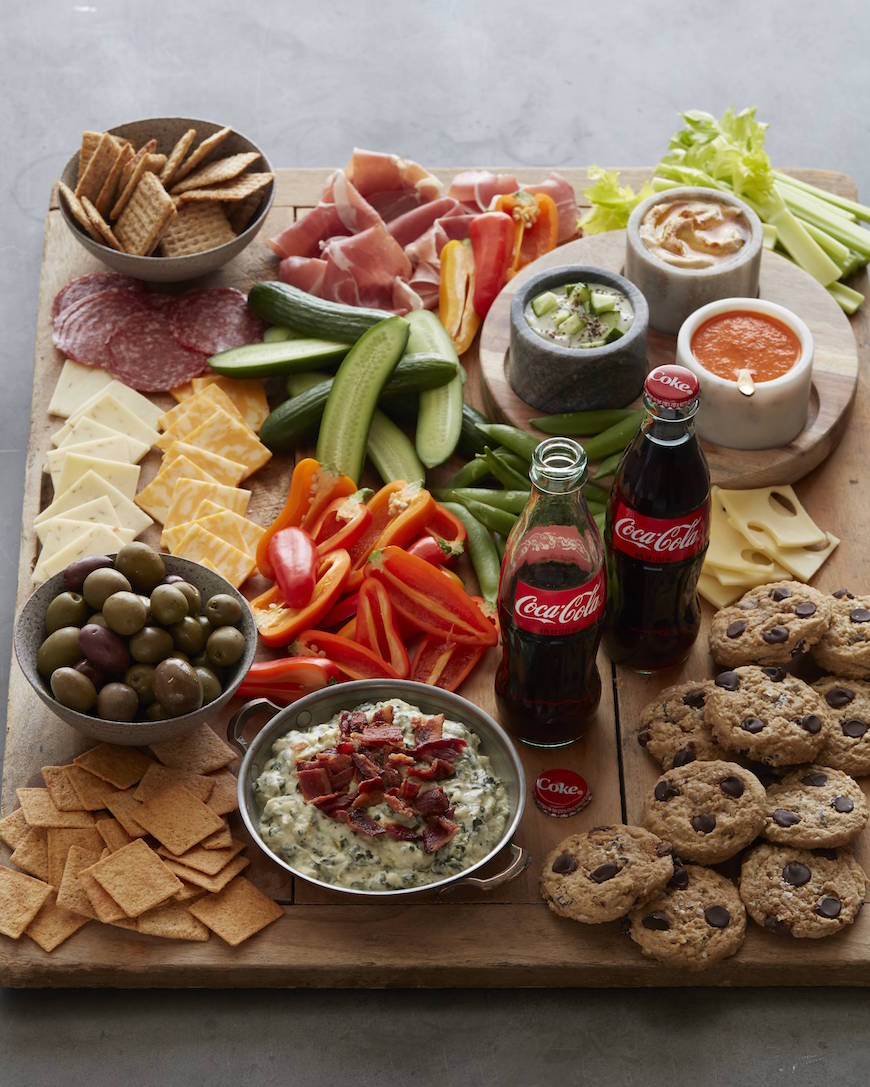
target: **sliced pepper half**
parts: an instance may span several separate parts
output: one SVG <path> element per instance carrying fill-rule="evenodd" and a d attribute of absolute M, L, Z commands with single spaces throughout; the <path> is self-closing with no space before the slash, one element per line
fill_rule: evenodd
<path fill-rule="evenodd" d="M 341 681 L 342 676 L 336 665 L 326 658 L 312 657 L 285 657 L 253 664 L 237 689 L 237 696 L 244 698 L 265 697 L 280 705 L 287 705 L 304 695 Z"/>
<path fill-rule="evenodd" d="M 389 663 L 396 673 L 403 678 L 407 678 L 410 668 L 409 657 L 399 630 L 391 601 L 384 585 L 375 578 L 365 578 L 359 593 L 358 609 L 356 617 L 355 640 Z"/>
<path fill-rule="evenodd" d="M 260 638 L 266 645 L 275 647 L 288 645 L 299 632 L 316 623 L 331 609 L 339 598 L 350 570 L 350 557 L 346 550 L 336 550 L 324 557 L 320 564 L 312 598 L 303 608 L 292 608 L 286 604 L 280 588 L 276 585 L 250 602 Z"/>
<path fill-rule="evenodd" d="M 558 210 L 554 201 L 548 194 L 520 191 L 515 193 L 502 195 L 495 202 L 495 209 L 510 215 L 516 225 L 516 230 L 512 260 L 508 273 L 508 279 L 520 269 L 556 247 L 558 235 Z"/>
<path fill-rule="evenodd" d="M 391 665 L 372 650 L 348 638 L 316 629 L 301 631 L 294 646 L 301 652 L 314 655 L 328 657 L 348 679 L 400 678 Z"/>
<path fill-rule="evenodd" d="M 352 568 L 347 587 L 350 592 L 362 584 L 364 567 L 372 551 L 391 545 L 402 547 L 414 540 L 423 530 L 435 509 L 435 503 L 430 493 L 416 484 L 403 481 L 393 481 L 380 489 L 370 500 L 367 507 L 371 517 L 370 523 L 350 549 Z"/>
<path fill-rule="evenodd" d="M 480 318 L 475 311 L 473 303 L 475 278 L 474 259 L 470 241 L 452 240 L 443 247 L 440 257 L 439 318 L 450 336 L 458 355 L 462 354 L 469 348 L 480 325 Z"/>
<path fill-rule="evenodd" d="M 427 635 L 421 641 L 414 655 L 409 679 L 437 686 L 449 691 L 456 691 L 483 657 L 486 651 L 483 646 L 462 645 L 444 640 L 438 635 Z"/>

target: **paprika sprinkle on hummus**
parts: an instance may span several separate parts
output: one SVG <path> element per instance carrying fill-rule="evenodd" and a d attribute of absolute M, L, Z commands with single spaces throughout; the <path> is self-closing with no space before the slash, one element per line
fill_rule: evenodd
<path fill-rule="evenodd" d="M 736 381 L 741 371 L 748 370 L 754 382 L 759 383 L 775 380 L 789 372 L 801 357 L 801 343 L 796 333 L 783 322 L 772 316 L 758 312 L 731 311 L 712 316 L 698 327 L 691 339 L 690 346 L 692 354 L 705 369 L 721 379 Z"/>

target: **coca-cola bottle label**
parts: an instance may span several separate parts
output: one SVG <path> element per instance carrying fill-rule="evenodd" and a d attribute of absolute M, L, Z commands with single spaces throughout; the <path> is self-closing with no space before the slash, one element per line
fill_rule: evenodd
<path fill-rule="evenodd" d="M 550 589 L 533 586 L 518 578 L 513 609 L 513 616 L 517 627 L 532 633 L 555 636 L 572 634 L 591 626 L 603 613 L 606 601 L 606 582 L 603 568 L 583 584 L 565 589 Z"/>
<path fill-rule="evenodd" d="M 709 534 L 710 504 L 709 500 L 691 512 L 675 518 L 654 518 L 639 513 L 628 506 L 619 497 L 614 508 L 612 522 L 612 546 L 628 556 L 658 564 L 676 563 L 697 555 L 706 547 Z"/>

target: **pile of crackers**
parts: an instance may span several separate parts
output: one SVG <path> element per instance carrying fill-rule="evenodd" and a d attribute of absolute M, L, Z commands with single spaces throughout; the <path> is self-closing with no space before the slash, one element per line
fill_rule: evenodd
<path fill-rule="evenodd" d="M 91 921 L 170 939 L 207 942 L 212 930 L 234 947 L 284 915 L 281 907 L 240 874 L 250 861 L 244 854 L 245 843 L 233 838 L 227 817 L 237 806 L 237 779 L 226 768 L 237 754 L 205 724 L 182 738 L 152 745 L 150 754 L 135 748 L 102 743 L 78 756 L 71 765 L 43 767 L 44 788 L 18 788 L 19 807 L 0 821 L 0 838 L 13 850 L 10 859 L 15 868 L 0 865 L 0 933 L 15 940 L 25 934 L 49 953 Z"/>
<path fill-rule="evenodd" d="M 138 256 L 184 256 L 211 250 L 235 238 L 258 212 L 264 192 L 275 176 L 270 172 L 254 172 L 250 168 L 261 156 L 255 151 L 214 157 L 232 130 L 226 126 L 193 147 L 198 133 L 192 128 L 184 133 L 168 154 L 157 153 L 157 140 L 152 138 L 136 151 L 131 143 L 108 132 L 83 132 L 76 186 L 74 190 L 61 180 L 59 190 L 71 215 L 91 237 L 115 250 Z"/>

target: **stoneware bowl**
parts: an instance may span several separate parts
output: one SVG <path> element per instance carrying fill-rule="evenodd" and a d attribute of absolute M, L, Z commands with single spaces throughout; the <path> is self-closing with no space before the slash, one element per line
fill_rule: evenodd
<path fill-rule="evenodd" d="M 245 229 L 231 241 L 204 252 L 179 257 L 136 256 L 119 252 L 94 240 L 71 216 L 62 197 L 57 197 L 63 217 L 77 241 L 102 262 L 115 271 L 149 282 L 175 282 L 192 279 L 217 271 L 245 249 L 259 232 L 274 198 L 275 184 L 274 180 L 262 191 L 260 206 Z M 197 131 L 191 151 L 204 139 L 225 126 L 218 123 L 189 118 L 165 117 L 131 122 L 108 130 L 111 134 L 128 139 L 137 149 L 151 138 L 157 139 L 157 152 L 168 155 L 179 138 L 191 127 Z M 258 152 L 262 158 L 250 167 L 257 172 L 271 172 L 272 168 L 262 150 L 242 135 L 233 130 L 206 161 L 244 152 Z M 80 154 L 78 150 L 68 162 L 60 176 L 71 189 L 75 190 Z"/>
<path fill-rule="evenodd" d="M 754 298 L 758 295 L 763 236 L 762 225 L 757 215 L 742 201 L 730 194 L 707 188 L 679 187 L 658 193 L 639 204 L 631 214 L 627 227 L 626 242 L 625 275 L 642 291 L 649 303 L 649 325 L 655 330 L 676 334 L 685 319 L 698 308 L 716 300 L 737 296 Z M 678 200 L 702 200 L 715 201 L 737 207 L 743 212 L 750 226 L 750 239 L 732 256 L 711 267 L 692 269 L 676 267 L 659 258 L 648 249 L 640 237 L 640 225 L 647 213 L 654 205 L 673 202 Z"/>
<path fill-rule="evenodd" d="M 204 602 L 216 593 L 225 593 L 238 599 L 242 605 L 242 615 L 239 628 L 245 636 L 246 648 L 242 658 L 233 668 L 227 670 L 223 692 L 217 699 L 188 714 L 155 722 L 146 721 L 126 722 L 106 720 L 70 709 L 60 704 L 52 695 L 48 684 L 37 671 L 36 663 L 38 650 L 44 638 L 44 617 L 49 604 L 64 588 L 62 573 L 55 575 L 34 591 L 22 607 L 15 624 L 14 647 L 18 663 L 35 692 L 50 710 L 73 728 L 92 739 L 123 745 L 146 745 L 179 737 L 189 732 L 202 722 L 209 721 L 232 697 L 253 662 L 257 646 L 257 632 L 252 613 L 246 600 L 226 579 L 196 562 L 163 553 L 167 574 L 178 574 L 199 589 Z"/>
<path fill-rule="evenodd" d="M 685 320 L 678 335 L 676 361 L 696 374 L 700 384 L 700 404 L 696 420 L 696 431 L 703 440 L 734 449 L 765 449 L 785 445 L 796 437 L 806 425 L 811 388 L 814 345 L 812 334 L 803 320 L 786 308 L 765 300 L 750 298 L 726 298 L 702 307 Z M 787 373 L 770 381 L 756 383 L 753 394 L 748 397 L 741 393 L 736 382 L 715 375 L 701 365 L 692 353 L 691 342 L 696 330 L 709 318 L 731 311 L 761 313 L 779 320 L 793 331 L 800 341 L 801 353 L 796 363 Z"/>
<path fill-rule="evenodd" d="M 640 392 L 647 372 L 647 333 L 649 312 L 646 299 L 636 286 L 620 275 L 597 267 L 573 265 L 554 268 L 532 277 L 513 296 L 510 313 L 510 348 L 508 375 L 512 388 L 525 402 L 546 413 L 624 406 L 634 400 Z M 524 313 L 527 302 L 544 291 L 577 280 L 601 283 L 622 291 L 628 298 L 634 311 L 634 321 L 624 336 L 610 344 L 597 348 L 569 348 L 548 341 L 529 326 Z"/>

